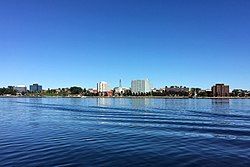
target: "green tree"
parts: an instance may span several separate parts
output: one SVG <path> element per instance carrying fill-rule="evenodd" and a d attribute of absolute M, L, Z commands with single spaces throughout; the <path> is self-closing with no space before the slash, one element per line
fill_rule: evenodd
<path fill-rule="evenodd" d="M 81 94 L 83 91 L 84 90 L 80 87 L 73 86 L 75 87 L 71 87 L 70 90 L 71 94 Z"/>

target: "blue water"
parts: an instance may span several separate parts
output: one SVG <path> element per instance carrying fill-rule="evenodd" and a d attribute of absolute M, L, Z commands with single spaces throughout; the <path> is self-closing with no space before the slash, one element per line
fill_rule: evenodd
<path fill-rule="evenodd" d="M 219 100 L 205 99 L 132 99 L 92 98 L 80 99 L 58 98 L 0 98 L 0 166 L 120 166 L 188 166 L 192 167 L 199 166 L 234 166 L 238 167 L 243 166 L 250 166 L 250 100 L 244 99 Z"/>

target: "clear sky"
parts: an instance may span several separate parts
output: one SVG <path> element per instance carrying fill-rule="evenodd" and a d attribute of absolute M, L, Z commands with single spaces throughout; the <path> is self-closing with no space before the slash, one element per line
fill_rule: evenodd
<path fill-rule="evenodd" d="M 75 85 L 85 87 L 95 87 L 97 81 L 107 81 L 111 87 L 118 85 L 121 78 L 124 86 L 130 86 L 131 79 L 138 79 L 149 78 L 155 87 L 162 87 L 166 85 L 184 85 L 192 87 L 210 88 L 212 84 L 219 82 L 227 83 L 233 88 L 239 88 L 250 89 L 250 0 L 139 0 L 16 0 L 0 0 L 0 58 L 1 62 L 0 71 L 0 86 L 23 84 L 27 85 L 37 82 L 41 84 L 46 88 L 69 87 Z"/>

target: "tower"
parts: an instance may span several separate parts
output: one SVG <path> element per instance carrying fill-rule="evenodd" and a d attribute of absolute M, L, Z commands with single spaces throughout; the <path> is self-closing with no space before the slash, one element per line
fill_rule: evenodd
<path fill-rule="evenodd" d="M 120 78 L 119 83 L 119 87 L 122 87 L 121 80 Z"/>

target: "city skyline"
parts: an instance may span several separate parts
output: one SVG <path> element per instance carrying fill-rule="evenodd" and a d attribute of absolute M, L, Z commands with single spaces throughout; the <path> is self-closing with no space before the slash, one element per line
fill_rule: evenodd
<path fill-rule="evenodd" d="M 103 1 L 97 0 L 74 1 L 60 0 L 53 1 L 12 0 L 10 1 L 0 1 L 0 55 L 2 63 L 0 70 L 1 79 L 0 87 L 5 87 L 9 85 L 29 85 L 33 83 L 39 83 L 45 88 L 68 87 L 74 85 L 84 87 L 95 87 L 96 83 L 103 80 L 108 82 L 111 88 L 119 85 L 118 79 L 122 79 L 124 86 L 130 85 L 130 81 L 138 78 L 143 79 L 149 78 L 155 88 L 176 85 L 184 85 L 188 87 L 194 86 L 206 89 L 217 83 L 225 83 L 234 88 L 240 88 L 250 90 L 250 77 L 249 73 L 250 49 L 249 45 L 250 41 L 250 1 L 242 0 L 212 1 L 198 0 L 184 1 L 180 0 L 174 1 L 167 1 L 161 0 L 153 1 L 147 0 L 143 1 L 135 0 L 118 1 L 112 0 Z"/>
<path fill-rule="evenodd" d="M 58 88 L 56 89 L 50 88 L 46 90 L 41 88 L 43 87 L 37 83 L 30 85 L 29 91 L 25 85 L 11 86 L 0 88 L 0 96 L 5 97 L 19 97 L 23 96 L 28 97 L 69 97 L 86 98 L 87 96 L 92 97 L 141 97 L 150 97 L 185 98 L 245 98 L 249 98 L 250 94 L 250 90 L 238 89 L 231 89 L 230 91 L 230 86 L 223 83 L 217 83 L 211 86 L 211 89 L 203 89 L 195 87 L 177 86 L 165 86 L 165 88 L 153 88 L 151 83 L 149 79 L 139 79 L 131 81 L 131 87 L 123 87 L 121 79 L 119 82 L 119 86 L 111 88 L 106 81 L 101 81 L 97 83 L 96 88 L 84 88 L 76 86 L 73 86 L 65 88 Z"/>
<path fill-rule="evenodd" d="M 120 78 L 119 83 L 119 85 L 115 86 L 114 87 L 109 85 L 109 82 L 105 81 L 101 81 L 97 82 L 95 87 L 84 87 L 77 85 L 72 85 L 65 87 L 59 87 L 55 88 L 49 87 L 50 88 L 45 88 L 41 85 L 38 84 L 40 83 L 35 83 L 27 85 L 14 85 L 14 84 L 6 86 L 3 86 L 3 88 L 9 88 L 9 87 L 13 88 L 17 87 L 22 88 L 24 88 L 31 91 L 38 91 L 50 89 L 58 89 L 74 87 L 78 87 L 82 88 L 87 89 L 97 90 L 97 92 L 104 92 L 112 90 L 117 91 L 121 91 L 122 88 L 129 89 L 133 92 L 135 93 L 138 92 L 142 92 L 146 93 L 150 91 L 163 89 L 167 89 L 171 90 L 172 89 L 179 88 L 182 90 L 196 89 L 197 88 L 203 90 L 213 90 L 213 87 L 218 86 L 226 86 L 228 91 L 236 90 L 240 89 L 241 90 L 246 90 L 248 89 L 240 88 L 232 88 L 231 86 L 229 90 L 229 85 L 224 85 L 224 83 L 214 83 L 216 84 L 209 87 L 211 88 L 203 88 L 195 86 L 194 85 L 189 87 L 190 86 L 182 85 L 166 85 L 163 87 L 154 87 L 150 80 L 147 78 L 145 79 L 141 79 L 131 80 L 130 85 L 122 85 L 122 81 Z"/>
<path fill-rule="evenodd" d="M 95 166 L 127 166 L 132 167 L 155 166 L 169 166 L 173 167 L 200 166 L 218 167 L 225 166 L 248 167 L 250 163 L 250 73 L 250 0 L 0 0 L 0 146 L 0 166 Z"/>
<path fill-rule="evenodd" d="M 190 85 L 172 84 L 167 84 L 161 83 L 162 86 L 156 87 L 158 86 L 154 86 L 155 84 L 150 85 L 152 86 L 152 90 L 154 88 L 160 89 L 161 88 L 165 88 L 166 86 L 170 87 L 171 86 L 181 86 L 191 88 L 200 88 L 204 90 L 210 89 L 211 87 L 211 85 L 218 84 L 222 84 L 225 82 L 215 82 L 213 83 L 207 87 L 202 87 L 195 85 Z M 46 84 L 43 84 L 39 82 L 43 87 L 43 90 L 50 89 L 65 88 L 69 88 L 73 86 L 81 87 L 84 88 L 88 88 L 92 89 L 93 88 L 95 89 L 98 82 L 89 84 L 87 84 L 91 86 L 87 86 L 82 84 L 76 84 L 60 86 L 56 86 L 52 87 L 46 86 Z M 7 88 L 9 86 L 26 86 L 27 88 L 31 86 L 31 84 L 38 84 L 38 82 L 30 82 L 32 83 L 22 84 L 17 84 L 11 83 L 7 85 L 0 85 L 0 87 L 4 87 Z M 112 88 L 119 87 L 119 81 L 118 79 L 117 84 L 110 84 L 110 82 L 106 81 L 99 81 L 102 82 L 107 82 L 109 85 L 110 89 Z M 230 85 L 230 90 L 237 89 L 239 89 L 250 90 L 250 89 L 246 88 L 238 87 L 234 87 L 229 84 L 228 83 L 226 84 Z M 129 84 L 123 84 L 123 87 L 126 88 L 131 88 L 131 81 L 125 81 Z M 146 78 L 139 78 L 139 80 L 144 79 Z M 152 83 L 151 80 L 149 81 Z"/>

